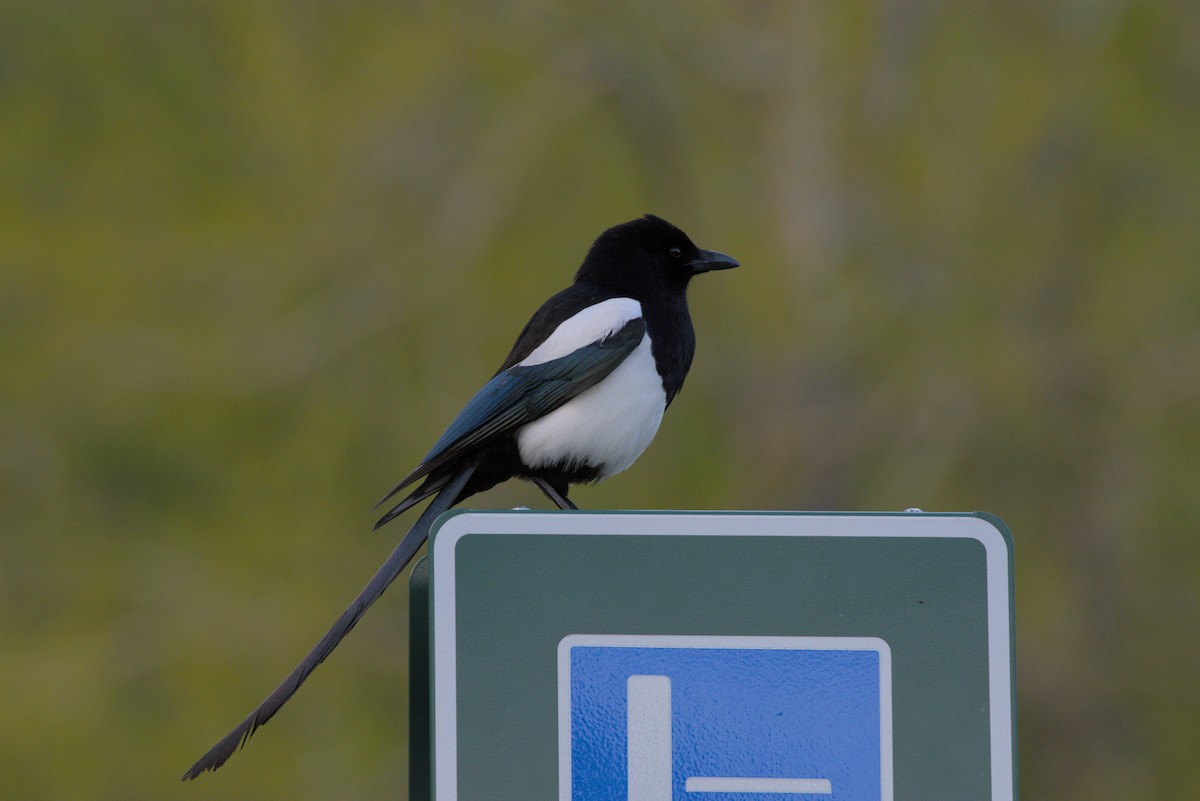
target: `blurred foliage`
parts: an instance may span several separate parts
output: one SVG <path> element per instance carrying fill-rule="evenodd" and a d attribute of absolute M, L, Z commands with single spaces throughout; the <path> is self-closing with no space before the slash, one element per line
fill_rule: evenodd
<path fill-rule="evenodd" d="M 652 447 L 630 474 L 576 494 L 584 507 L 992 510 L 1016 533 L 1022 790 L 1030 799 L 1200 798 L 1200 538 L 1200 5 L 1170 1 L 730 3 L 431 3 L 111 3 L 5 3 L 0 25 L 0 363 L 0 785 L 9 799 L 405 798 L 405 591 L 394 589 L 289 707 L 220 773 L 184 787 L 176 777 L 284 675 L 382 560 L 400 530 L 371 534 L 370 505 L 413 463 L 503 355 L 536 303 L 566 283 L 592 237 L 607 226 L 653 210 L 742 261 L 745 269 L 697 282 L 691 298 L 701 343 L 691 379 Z M 544 502 L 520 484 L 477 498 L 480 508 Z"/>

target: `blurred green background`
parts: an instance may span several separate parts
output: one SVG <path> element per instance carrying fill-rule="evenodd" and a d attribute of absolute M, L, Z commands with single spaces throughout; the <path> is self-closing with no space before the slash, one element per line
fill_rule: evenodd
<path fill-rule="evenodd" d="M 524 3 L 4 3 L 0 27 L 0 795 L 14 799 L 405 799 L 405 591 L 395 587 L 282 714 L 220 772 L 184 786 L 177 777 L 287 673 L 389 552 L 403 527 L 371 533 L 371 504 L 412 465 L 502 357 L 535 305 L 565 284 L 601 229 L 651 210 L 745 266 L 696 282 L 690 295 L 700 343 L 691 377 L 651 448 L 632 471 L 574 496 L 583 507 L 992 511 L 1015 532 L 1022 789 L 1026 799 L 1200 798 L 1200 146 L 1200 6 L 1186 2 L 598 2 Z M 533 488 L 514 484 L 475 499 L 478 508 L 546 503 Z"/>

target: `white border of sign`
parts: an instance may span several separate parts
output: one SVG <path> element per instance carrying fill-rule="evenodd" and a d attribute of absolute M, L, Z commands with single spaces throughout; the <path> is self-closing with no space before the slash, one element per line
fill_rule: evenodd
<path fill-rule="evenodd" d="M 809 637 L 779 636 L 611 635 L 569 634 L 560 641 L 558 649 L 559 771 L 560 801 L 570 801 L 572 794 L 572 764 L 570 678 L 570 656 L 572 647 L 596 647 L 739 649 L 826 651 L 873 651 L 879 655 L 880 752 L 880 785 L 882 801 L 893 801 L 892 671 L 890 646 L 882 639 L 875 637 Z"/>
<path fill-rule="evenodd" d="M 457 688 L 455 550 L 459 539 L 470 534 L 572 535 L 646 535 L 649 530 L 655 536 L 781 536 L 943 538 L 975 539 L 985 547 L 986 559 L 988 622 L 989 708 L 991 755 L 992 801 L 1010 801 L 1014 798 L 1011 642 L 1008 549 L 1001 532 L 985 519 L 976 516 L 914 513 L 882 514 L 801 514 L 736 512 L 688 513 L 654 512 L 564 513 L 460 512 L 443 520 L 431 545 L 432 582 L 433 702 L 431 721 L 434 753 L 433 780 L 437 801 L 457 801 Z M 737 531 L 730 531 L 730 517 L 737 517 Z"/>

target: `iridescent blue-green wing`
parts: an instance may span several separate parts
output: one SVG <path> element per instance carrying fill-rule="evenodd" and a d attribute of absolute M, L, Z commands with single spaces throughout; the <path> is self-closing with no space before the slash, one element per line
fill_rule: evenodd
<path fill-rule="evenodd" d="M 605 378 L 639 345 L 646 333 L 645 320 L 636 317 L 608 336 L 554 360 L 527 366 L 517 364 L 498 373 L 473 397 L 445 431 L 419 465 L 381 500 L 381 504 L 421 477 L 437 473 L 463 455 L 501 436 L 548 414 Z"/>

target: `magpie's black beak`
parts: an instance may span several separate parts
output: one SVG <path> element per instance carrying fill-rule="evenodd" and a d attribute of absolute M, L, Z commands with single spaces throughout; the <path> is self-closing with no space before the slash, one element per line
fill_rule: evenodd
<path fill-rule="evenodd" d="M 728 255 L 715 251 L 700 249 L 698 255 L 687 263 L 693 275 L 709 271 L 735 268 L 739 266 L 739 262 Z"/>

